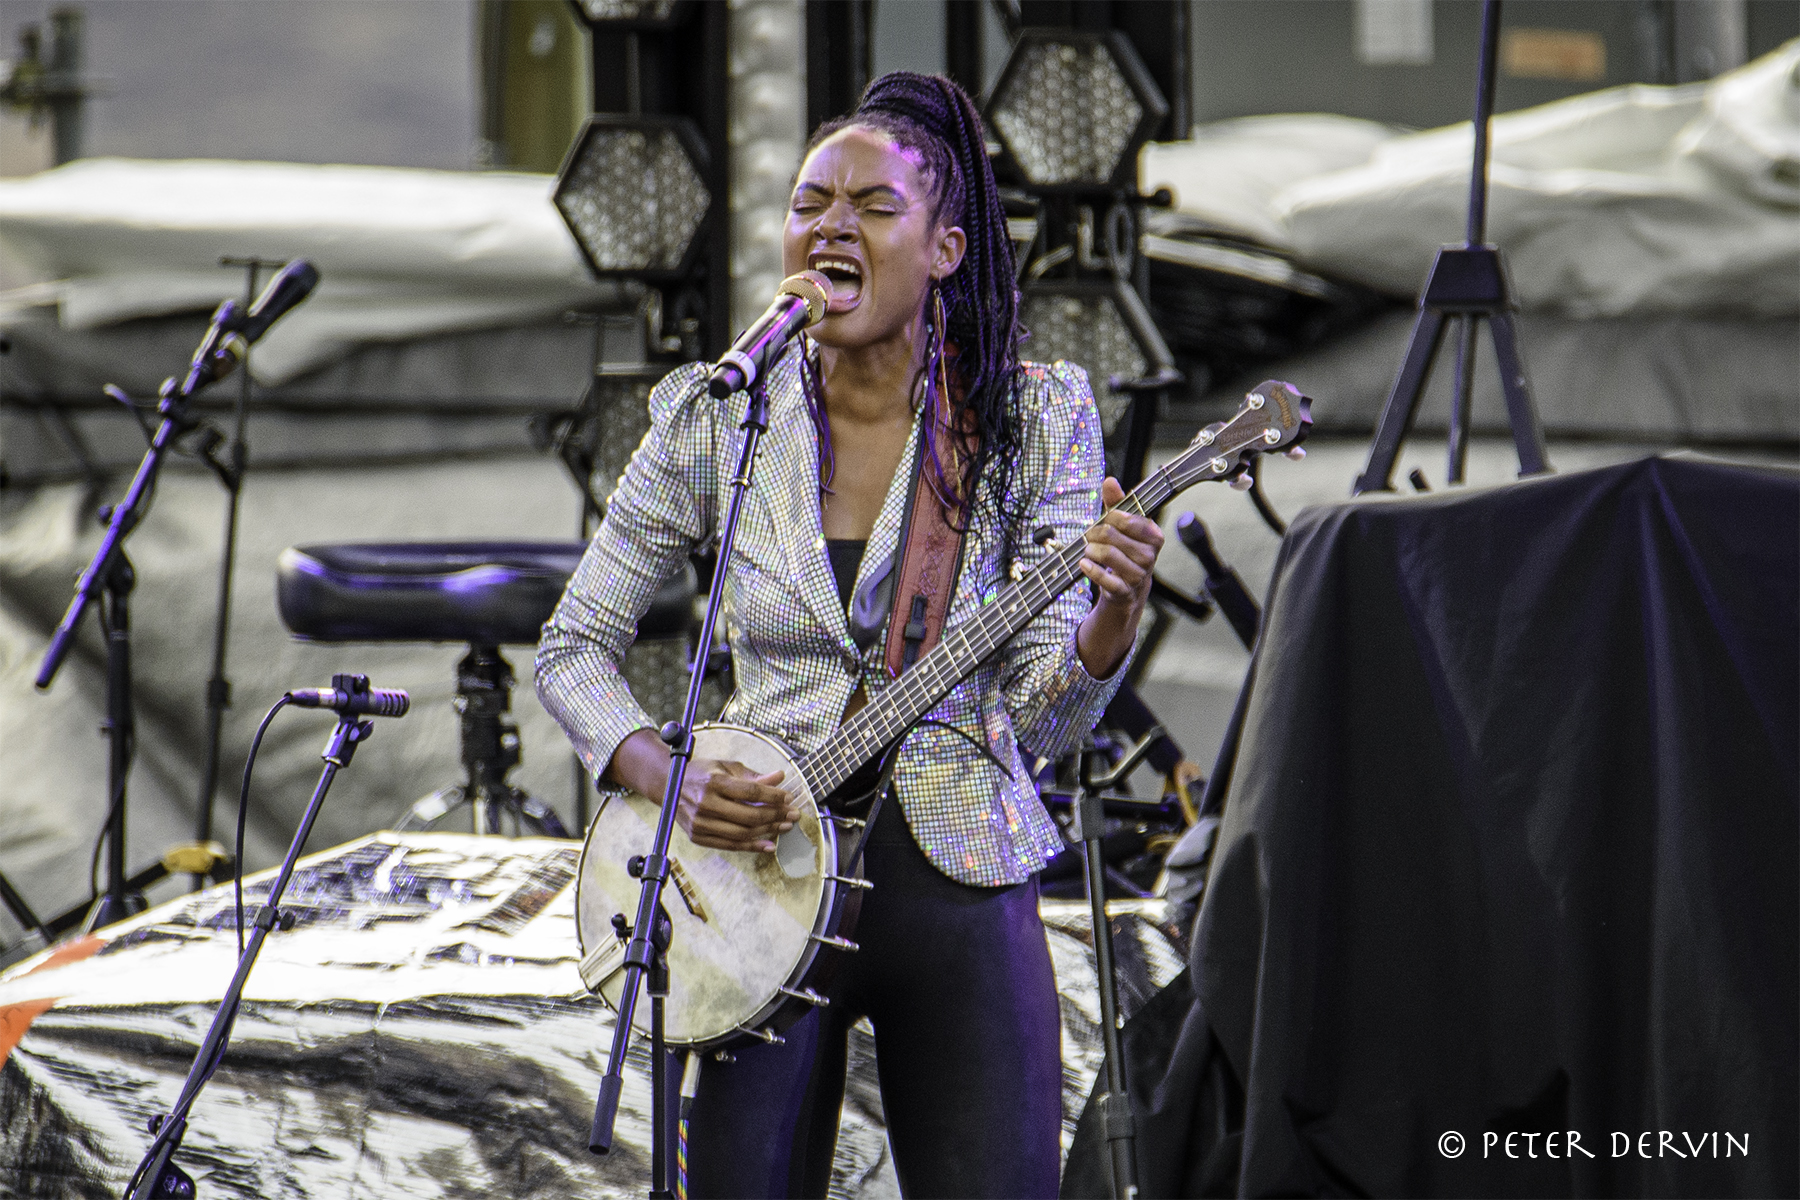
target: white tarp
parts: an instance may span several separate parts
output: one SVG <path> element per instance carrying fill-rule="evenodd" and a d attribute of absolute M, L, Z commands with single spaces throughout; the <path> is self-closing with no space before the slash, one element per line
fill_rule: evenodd
<path fill-rule="evenodd" d="M 1277 215 L 1275 199 L 1286 188 L 1308 178 L 1366 164 L 1378 146 L 1396 137 L 1399 131 L 1382 123 L 1329 114 L 1285 114 L 1236 118 L 1195 126 L 1190 141 L 1146 144 L 1140 153 L 1139 182 L 1144 193 L 1167 187 L 1175 197 L 1176 224 L 1245 237 L 1277 249 L 1292 249 L 1288 231 Z M 1161 223 L 1153 210 L 1152 224 Z"/>
<path fill-rule="evenodd" d="M 1504 248 L 1521 305 L 1581 317 L 1681 312 L 1784 316 L 1800 312 L 1800 40 L 1707 84 L 1678 87 L 1627 85 L 1497 117 L 1493 121 L 1487 240 Z M 1299 116 L 1250 119 L 1197 130 L 1195 141 L 1148 148 L 1140 163 L 1140 183 L 1147 191 L 1167 183 L 1177 189 L 1181 212 L 1294 253 L 1301 265 L 1404 295 L 1416 294 L 1438 246 L 1463 240 L 1473 135 L 1470 123 L 1393 138 L 1363 124 L 1324 125 L 1341 119 Z"/>
<path fill-rule="evenodd" d="M 44 281 L 0 297 L 0 308 L 55 303 L 65 328 L 87 329 L 136 318 L 208 308 L 242 291 L 243 272 L 220 267 L 221 256 L 306 257 L 319 266 L 323 280 L 312 298 L 277 324 L 259 344 L 252 364 L 259 381 L 276 385 L 331 361 L 359 342 L 395 340 L 540 320 L 570 308 L 617 302 L 620 286 L 594 282 L 550 199 L 551 178 L 541 175 L 199 160 L 157 161 L 84 159 L 28 178 L 0 180 L 0 250 Z"/>

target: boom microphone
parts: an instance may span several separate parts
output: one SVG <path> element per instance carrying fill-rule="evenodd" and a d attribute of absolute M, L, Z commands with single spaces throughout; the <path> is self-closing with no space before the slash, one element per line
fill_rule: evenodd
<path fill-rule="evenodd" d="M 709 383 L 710 394 L 716 398 L 723 398 L 735 391 L 749 387 L 766 371 L 768 365 L 795 334 L 823 319 L 829 305 L 830 283 L 820 272 L 808 270 L 790 276 L 781 283 L 775 299 L 758 320 L 741 334 L 731 348 L 714 364 Z"/>
<path fill-rule="evenodd" d="M 317 268 L 307 260 L 295 259 L 277 273 L 254 303 L 235 332 L 248 344 L 255 344 L 274 322 L 309 296 L 321 278 Z"/>
<path fill-rule="evenodd" d="M 404 716 L 410 707 L 410 697 L 404 690 L 367 687 L 365 679 L 362 691 L 336 687 L 296 689 L 287 693 L 289 702 L 299 707 L 328 708 L 342 715 L 369 715 L 389 717 Z"/>
<path fill-rule="evenodd" d="M 320 277 L 317 268 L 304 259 L 295 259 L 276 274 L 248 311 L 238 316 L 235 303 L 227 301 L 214 316 L 219 333 L 195 360 L 183 385 L 183 393 L 189 394 L 229 374 L 242 363 L 250 346 L 259 340 L 273 323 L 305 299 L 317 285 Z"/>

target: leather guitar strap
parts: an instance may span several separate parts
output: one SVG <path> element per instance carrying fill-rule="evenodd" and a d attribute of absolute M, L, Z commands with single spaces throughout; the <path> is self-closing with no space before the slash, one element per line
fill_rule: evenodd
<path fill-rule="evenodd" d="M 891 678 L 896 678 L 939 642 L 952 598 L 963 551 L 964 531 L 957 529 L 955 518 L 927 478 L 926 439 L 921 429 L 912 493 L 908 505 L 896 575 L 885 650 L 885 664 Z M 966 444 L 958 449 L 970 452 Z"/>

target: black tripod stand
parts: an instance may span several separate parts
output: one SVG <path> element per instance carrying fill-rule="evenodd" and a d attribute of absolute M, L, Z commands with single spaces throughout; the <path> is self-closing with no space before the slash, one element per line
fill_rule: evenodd
<path fill-rule="evenodd" d="M 505 720 L 516 676 L 496 645 L 474 642 L 457 666 L 457 680 L 454 704 L 459 716 L 461 758 L 467 773 L 465 783 L 436 791 L 418 800 L 395 828 L 402 831 L 428 828 L 465 802 L 472 808 L 471 830 L 478 834 L 500 834 L 503 815 L 511 818 L 516 833 L 529 832 L 540 836 L 563 837 L 570 836 L 552 808 L 509 781 L 508 774 L 521 762 L 521 743 L 517 726 Z"/>
<path fill-rule="evenodd" d="M 1384 406 L 1364 471 L 1353 484 L 1353 494 L 1389 490 L 1399 449 L 1410 430 L 1449 320 L 1461 321 L 1454 399 L 1450 418 L 1447 478 L 1452 484 L 1464 481 L 1478 323 L 1485 319 L 1493 339 L 1508 417 L 1523 477 L 1549 471 L 1542 435 L 1518 351 L 1513 301 L 1499 248 L 1485 244 L 1490 131 L 1500 13 L 1500 0 L 1484 0 L 1474 137 L 1465 245 L 1440 248 L 1419 301 L 1419 311 L 1400 372 Z"/>

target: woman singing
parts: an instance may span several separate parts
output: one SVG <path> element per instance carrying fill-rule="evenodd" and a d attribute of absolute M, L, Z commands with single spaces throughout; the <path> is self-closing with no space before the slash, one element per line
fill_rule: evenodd
<path fill-rule="evenodd" d="M 1079 538 L 1122 494 L 1103 474 L 1099 414 L 1080 369 L 1020 362 L 1014 259 L 976 108 L 950 80 L 896 72 L 872 83 L 854 114 L 820 128 L 797 175 L 784 237 L 784 271 L 819 270 L 833 282 L 828 314 L 767 371 L 770 422 L 729 569 L 725 600 L 737 689 L 722 718 L 766 730 L 802 751 L 819 746 L 852 707 L 886 687 L 884 594 L 917 468 L 967 531 L 946 627 L 954 628 L 1057 545 Z M 689 1185 L 694 1196 L 823 1196 L 827 1190 L 845 1078 L 847 1030 L 866 1015 L 875 1030 L 882 1098 L 897 1173 L 907 1196 L 1055 1196 L 1059 1183 L 1061 1081 L 1059 1009 L 1034 876 L 1063 843 L 1035 791 L 1028 762 L 1056 756 L 1095 724 L 1129 655 L 1162 537 L 1154 522 L 1113 510 L 1089 537 L 1081 567 L 1092 586 L 1072 588 L 949 695 L 903 743 L 863 854 L 871 891 L 824 1008 L 814 1009 L 775 1045 L 755 1044 L 704 1070 L 692 1120 Z M 602 785 L 662 797 L 670 756 L 623 682 L 618 665 L 657 587 L 715 532 L 734 468 L 741 397 L 721 405 L 705 396 L 706 370 L 696 364 L 670 373 L 650 396 L 652 423 L 539 645 L 538 690 Z M 777 775 L 755 776 L 738 764 L 696 758 L 686 774 L 678 821 L 699 846 L 766 853 L 795 819 Z"/>

